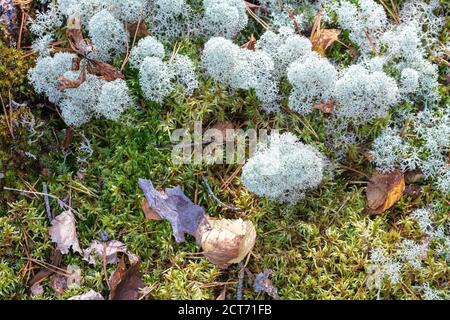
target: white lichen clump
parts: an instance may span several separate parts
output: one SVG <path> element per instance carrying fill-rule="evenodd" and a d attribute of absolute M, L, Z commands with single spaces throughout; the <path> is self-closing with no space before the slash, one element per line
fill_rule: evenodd
<path fill-rule="evenodd" d="M 202 21 L 204 32 L 211 35 L 220 36 L 227 38 L 231 38 L 232 37 L 245 28 L 248 22 L 248 18 L 244 1 L 238 0 L 203 0 L 204 16 Z"/>
<path fill-rule="evenodd" d="M 319 152 L 311 146 L 299 142 L 297 137 L 289 133 L 281 134 L 273 133 L 269 138 L 267 145 L 260 145 L 255 154 L 248 160 L 243 169 L 242 176 L 242 180 L 245 186 L 252 192 L 259 196 L 266 197 L 272 200 L 280 202 L 288 202 L 293 203 L 304 197 L 306 191 L 317 188 L 322 182 L 327 164 L 326 158 Z"/>
<path fill-rule="evenodd" d="M 137 45 L 132 49 L 130 57 L 130 63 L 134 68 L 138 69 L 140 65 L 146 57 L 157 57 L 161 59 L 165 58 L 165 50 L 163 45 L 157 40 L 151 36 L 147 36 L 139 41 Z"/>
<path fill-rule="evenodd" d="M 333 91 L 337 77 L 337 72 L 335 68 L 327 59 L 323 58 L 316 54 L 311 54 L 302 59 L 298 60 L 291 64 L 288 70 L 287 76 L 289 81 L 293 87 L 293 89 L 289 98 L 289 107 L 294 110 L 302 114 L 305 114 L 310 112 L 315 104 L 326 103 L 332 99 L 333 95 Z"/>
<path fill-rule="evenodd" d="M 335 99 L 338 105 L 336 109 L 336 116 L 346 118 L 357 123 L 362 123 L 367 122 L 375 118 L 385 117 L 391 107 L 395 105 L 399 100 L 399 92 L 396 81 L 384 73 L 378 71 L 371 73 L 366 69 L 359 65 L 351 65 L 336 82 L 335 91 Z"/>
<path fill-rule="evenodd" d="M 128 41 L 128 33 L 125 29 L 123 24 L 110 13 L 106 10 L 102 10 L 90 19 L 88 27 L 89 34 L 96 49 L 92 55 L 96 58 L 105 61 L 107 61 L 117 56 L 126 52 L 126 45 Z"/>

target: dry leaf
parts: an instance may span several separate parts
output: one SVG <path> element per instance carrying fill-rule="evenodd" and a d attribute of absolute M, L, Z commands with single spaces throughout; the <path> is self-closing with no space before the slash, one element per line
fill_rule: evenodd
<path fill-rule="evenodd" d="M 32 286 L 41 282 L 53 274 L 54 272 L 48 269 L 49 268 L 45 268 L 41 270 L 31 279 L 30 284 Z M 51 265 L 55 267 L 59 267 L 61 265 L 62 257 L 60 250 L 56 249 L 55 249 L 52 255 L 51 264 Z"/>
<path fill-rule="evenodd" d="M 90 39 L 84 39 L 81 28 L 81 22 L 78 16 L 74 15 L 69 17 L 67 21 L 67 32 L 66 34 L 68 38 L 72 40 L 70 44 L 72 50 L 78 53 L 84 57 L 86 56 L 95 49 L 93 44 Z"/>
<path fill-rule="evenodd" d="M 32 297 L 38 297 L 43 295 L 44 294 L 44 290 L 43 286 L 39 283 L 36 283 L 32 285 L 30 289 L 30 293 Z"/>
<path fill-rule="evenodd" d="M 138 300 L 140 295 L 138 290 L 145 288 L 145 284 L 142 279 L 142 276 L 139 270 L 139 262 L 133 264 L 127 269 L 123 258 L 122 258 L 116 270 L 111 276 L 110 281 L 111 290 L 110 295 L 110 300 Z"/>
<path fill-rule="evenodd" d="M 113 81 L 117 79 L 121 79 L 125 76 L 113 66 L 105 62 L 97 61 L 99 60 L 89 60 L 87 64 L 87 69 L 89 73 L 98 76 L 102 79 L 106 81 Z"/>
<path fill-rule="evenodd" d="M 145 22 L 143 21 L 138 21 L 136 22 L 127 24 L 128 33 L 134 37 L 134 35 L 139 38 L 144 37 L 151 35 L 151 34 L 148 29 Z"/>
<path fill-rule="evenodd" d="M 160 217 L 167 220 L 171 223 L 174 236 L 177 242 L 184 242 L 186 233 L 194 236 L 198 245 L 202 247 L 204 255 L 213 263 L 223 268 L 227 267 L 231 264 L 241 262 L 254 246 L 256 235 L 256 230 L 252 222 L 240 219 L 236 220 L 217 220 L 209 218 L 202 207 L 193 204 L 191 200 L 187 198 L 179 187 L 168 189 L 163 193 L 158 192 L 153 186 L 152 182 L 144 179 L 140 179 L 139 184 L 148 202 L 149 207 Z M 148 212 L 153 216 L 154 212 Z"/>
<path fill-rule="evenodd" d="M 311 33 L 310 39 L 313 47 L 312 49 L 318 53 L 322 56 L 326 56 L 326 50 L 334 44 L 338 39 L 341 31 L 337 29 L 321 29 L 322 9 L 318 14 L 314 23 Z"/>
<path fill-rule="evenodd" d="M 328 114 L 333 113 L 333 112 L 335 108 L 335 102 L 333 101 L 332 101 L 325 103 L 315 104 L 313 108 L 319 110 L 324 113 Z"/>
<path fill-rule="evenodd" d="M 193 204 L 191 200 L 185 196 L 182 190 L 178 187 L 166 189 L 163 194 L 157 191 L 153 186 L 152 182 L 144 179 L 139 179 L 139 185 L 144 193 L 149 205 L 160 217 L 169 221 L 172 226 L 173 235 L 178 243 L 184 242 L 186 233 L 194 236 L 194 234 L 201 222 L 201 221 L 205 219 L 205 212 L 203 208 L 197 205 Z"/>
<path fill-rule="evenodd" d="M 162 220 L 162 219 L 156 211 L 151 208 L 146 198 L 144 198 L 141 202 L 141 206 L 144 212 L 146 219 L 155 221 L 159 221 Z"/>
<path fill-rule="evenodd" d="M 255 292 L 266 292 L 270 296 L 275 299 L 279 299 L 277 287 L 275 287 L 270 279 L 271 273 L 272 275 L 272 270 L 267 270 L 263 272 L 256 275 L 254 282 L 254 286 Z"/>
<path fill-rule="evenodd" d="M 68 265 L 66 271 L 68 275 L 67 276 L 67 287 L 76 286 L 81 286 L 83 282 L 83 280 L 81 274 L 81 268 L 75 265 Z"/>
<path fill-rule="evenodd" d="M 82 251 L 80 247 L 77 236 L 75 222 L 76 224 L 75 218 L 72 212 L 69 210 L 64 212 L 59 215 L 51 222 L 52 225 L 49 229 L 49 233 L 53 243 L 57 243 L 57 247 L 61 252 L 63 254 L 67 254 L 71 246 L 74 252 L 79 252 L 81 255 Z"/>
<path fill-rule="evenodd" d="M 69 300 L 104 300 L 103 296 L 99 293 L 91 289 L 90 291 L 84 294 L 74 296 L 68 299 Z"/>
<path fill-rule="evenodd" d="M 311 36 L 311 41 L 313 45 L 313 51 L 314 51 L 318 52 L 321 56 L 325 56 L 326 54 L 326 50 L 334 44 L 338 39 L 341 32 L 340 30 L 336 29 L 322 29 L 315 33 L 314 36 L 315 37 Z"/>
<path fill-rule="evenodd" d="M 254 50 L 257 41 L 253 34 L 252 34 L 246 43 L 241 46 L 241 48 L 250 50 Z"/>
<path fill-rule="evenodd" d="M 107 242 L 103 242 L 94 240 L 89 248 L 85 249 L 83 253 L 83 260 L 87 261 L 89 264 L 96 265 L 96 260 L 103 261 L 106 256 L 106 264 L 114 264 L 120 261 L 119 260 L 117 254 L 120 253 L 124 253 L 129 257 L 130 262 L 135 263 L 139 261 L 138 257 L 130 252 L 125 244 L 119 241 L 113 240 Z"/>
<path fill-rule="evenodd" d="M 208 219 L 209 225 L 199 229 L 196 239 L 198 244 L 202 247 L 204 255 L 213 263 L 222 268 L 225 268 L 232 264 L 241 262 L 248 254 L 252 249 L 255 243 L 256 235 L 256 230 L 252 222 L 240 219 L 236 220 L 222 220 Z"/>
<path fill-rule="evenodd" d="M 418 171 L 409 171 L 405 173 L 405 183 L 408 184 L 414 184 L 421 183 L 425 180 L 425 176 L 422 172 Z"/>
<path fill-rule="evenodd" d="M 86 81 L 86 71 L 84 67 L 80 72 L 80 74 L 78 78 L 74 80 L 71 80 L 64 77 L 65 76 L 60 76 L 58 79 L 59 84 L 58 85 L 58 90 L 63 91 L 70 88 L 77 88 L 83 83 Z"/>
<path fill-rule="evenodd" d="M 49 286 L 50 284 L 50 286 L 56 294 L 57 295 L 63 295 L 67 288 L 67 280 L 66 276 L 59 274 L 55 274 L 50 277 Z"/>
<path fill-rule="evenodd" d="M 372 214 L 378 214 L 384 212 L 389 209 L 398 201 L 399 201 L 405 189 L 404 174 L 399 170 L 397 169 L 390 173 L 384 174 L 376 172 L 368 183 L 366 192 L 369 210 Z"/>

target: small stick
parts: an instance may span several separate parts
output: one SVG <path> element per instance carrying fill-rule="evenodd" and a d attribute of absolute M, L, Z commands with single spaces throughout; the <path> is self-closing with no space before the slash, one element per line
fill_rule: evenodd
<path fill-rule="evenodd" d="M 372 50 L 375 54 L 376 56 L 380 56 L 379 52 L 378 52 L 371 36 L 366 27 L 364 30 L 365 35 L 368 40 L 369 43 Z"/>
<path fill-rule="evenodd" d="M 238 266 L 239 266 L 240 270 L 238 282 L 237 287 L 236 299 L 239 300 L 243 300 L 243 285 L 245 273 L 245 269 L 243 264 L 242 261 L 241 261 Z"/>
<path fill-rule="evenodd" d="M 14 135 L 11 125 L 9 120 L 8 115 L 4 102 L 3 98 L 0 94 L 0 99 L 2 104 L 3 110 L 5 116 L 5 120 L 7 124 L 8 128 L 13 139 L 15 138 Z"/>
<path fill-rule="evenodd" d="M 207 179 L 203 176 L 202 175 L 202 180 L 204 183 L 207 189 L 209 195 L 217 202 L 222 206 L 232 211 L 239 212 L 237 211 L 241 211 L 241 209 L 233 206 L 228 205 L 222 202 L 213 192 L 209 184 Z"/>
<path fill-rule="evenodd" d="M 300 27 L 292 11 L 290 9 L 288 12 L 289 19 L 290 18 L 294 25 L 295 29 L 296 29 L 298 34 L 301 35 L 302 35 L 302 32 Z"/>
<path fill-rule="evenodd" d="M 123 70 L 128 62 L 131 54 L 131 52 L 127 41 L 127 53 L 124 61 L 121 67 L 120 71 L 124 71 Z M 137 24 L 131 47 L 132 48 L 134 47 L 136 39 L 137 39 L 138 30 L 139 30 L 142 19 L 139 19 L 139 20 Z"/>
<path fill-rule="evenodd" d="M 59 205 L 63 207 L 63 209 L 70 210 L 79 215 L 81 214 L 77 212 L 77 211 L 70 206 L 65 203 L 59 198 L 53 195 L 44 193 L 31 191 L 16 189 L 14 188 L 4 187 L 3 190 L 16 192 L 28 194 L 38 195 L 43 196 L 47 195 L 47 196 L 56 200 L 57 200 Z"/>
<path fill-rule="evenodd" d="M 41 184 L 43 185 L 44 201 L 46 209 L 47 215 L 49 219 L 50 223 L 53 219 L 53 215 L 52 215 L 49 201 L 48 192 L 48 188 L 46 183 L 44 182 Z"/>
<path fill-rule="evenodd" d="M 400 24 L 400 20 L 398 18 L 386 4 L 383 0 L 379 0 L 379 1 L 388 12 L 394 19 L 397 24 Z"/>
<path fill-rule="evenodd" d="M 17 49 L 19 50 L 21 49 L 22 35 L 24 27 L 25 14 L 22 8 L 21 7 L 22 15 L 21 20 L 21 24 L 18 38 Z"/>

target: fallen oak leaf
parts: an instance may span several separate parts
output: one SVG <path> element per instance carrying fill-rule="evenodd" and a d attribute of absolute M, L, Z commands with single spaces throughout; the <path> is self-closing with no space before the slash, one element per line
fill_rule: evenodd
<path fill-rule="evenodd" d="M 76 224 L 75 218 L 72 212 L 68 210 L 55 217 L 51 223 L 52 225 L 49 229 L 49 233 L 51 238 L 53 242 L 57 244 L 57 248 L 61 251 L 62 254 L 68 254 L 70 247 L 75 252 L 83 253 L 79 245 L 76 229 L 75 222 Z"/>
<path fill-rule="evenodd" d="M 384 212 L 391 208 L 397 201 L 399 201 L 405 189 L 405 185 L 404 174 L 399 170 L 397 169 L 392 172 L 384 174 L 382 173 L 376 172 L 368 182 L 366 193 L 369 212 L 373 214 L 379 214 Z"/>
<path fill-rule="evenodd" d="M 111 276 L 109 283 L 110 283 L 111 289 L 109 299 L 112 300 L 138 300 L 140 295 L 139 291 L 145 288 L 145 284 L 142 279 L 142 275 L 139 269 L 140 262 L 133 263 L 127 270 L 123 256 L 117 268 Z"/>
<path fill-rule="evenodd" d="M 147 27 L 145 22 L 141 21 L 136 21 L 138 22 L 128 23 L 127 25 L 127 29 L 130 35 L 134 35 L 139 38 L 144 37 L 151 35 L 151 34 Z"/>
<path fill-rule="evenodd" d="M 162 219 L 158 213 L 150 207 L 150 206 L 146 198 L 143 198 L 141 202 L 141 206 L 144 212 L 146 219 L 155 221 L 159 221 L 162 220 Z"/>
<path fill-rule="evenodd" d="M 69 39 L 71 39 L 70 44 L 71 49 L 79 54 L 84 57 L 88 55 L 90 52 L 94 51 L 95 47 L 90 39 L 84 39 L 81 28 L 81 22 L 79 16 L 73 15 L 68 18 L 67 23 L 67 30 L 66 34 Z"/>

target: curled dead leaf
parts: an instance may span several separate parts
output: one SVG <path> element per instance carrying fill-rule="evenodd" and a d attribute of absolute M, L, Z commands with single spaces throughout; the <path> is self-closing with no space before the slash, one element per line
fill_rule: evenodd
<path fill-rule="evenodd" d="M 166 189 L 164 193 L 158 192 L 149 180 L 139 179 L 139 185 L 145 195 L 147 203 L 143 202 L 143 207 L 147 215 L 152 219 L 159 217 L 167 220 L 171 223 L 174 236 L 177 242 L 185 242 L 185 234 L 189 234 L 195 237 L 198 245 L 202 247 L 205 257 L 213 263 L 223 268 L 227 267 L 231 264 L 241 262 L 252 249 L 255 243 L 256 235 L 256 230 L 252 222 L 240 219 L 236 220 L 219 220 L 210 218 L 205 214 L 205 210 L 201 207 L 192 203 L 190 199 L 186 197 L 179 187 L 170 189 Z"/>
<path fill-rule="evenodd" d="M 89 60 L 87 64 L 87 71 L 91 74 L 98 76 L 102 79 L 106 81 L 113 81 L 117 79 L 121 79 L 125 76 L 113 66 L 105 62 L 103 62 L 96 60 Z"/>
<path fill-rule="evenodd" d="M 312 44 L 313 51 L 317 52 L 322 56 L 326 56 L 326 50 L 332 46 L 338 39 L 341 31 L 337 29 L 321 29 L 322 10 L 321 9 L 316 17 L 311 33 L 310 39 Z"/>
<path fill-rule="evenodd" d="M 405 189 L 405 185 L 404 174 L 399 170 L 397 169 L 392 172 L 385 174 L 376 172 L 368 182 L 366 193 L 369 211 L 373 214 L 379 214 L 384 212 L 391 208 L 397 201 L 399 201 Z"/>
<path fill-rule="evenodd" d="M 61 75 L 58 79 L 59 84 L 58 85 L 58 90 L 63 91 L 70 88 L 78 88 L 80 85 L 86 81 L 86 71 L 84 67 L 80 72 L 80 74 L 78 78 L 74 80 L 72 80 L 68 79 Z"/>
<path fill-rule="evenodd" d="M 137 22 L 127 24 L 127 29 L 130 35 L 134 35 L 139 38 L 144 37 L 151 35 L 151 34 L 147 27 L 145 22 L 141 21 L 137 21 Z"/>
<path fill-rule="evenodd" d="M 75 252 L 79 252 L 81 255 L 82 251 L 78 241 L 75 222 L 76 224 L 75 218 L 72 212 L 69 210 L 64 212 L 59 215 L 51 222 L 52 226 L 49 228 L 49 232 L 52 242 L 57 243 L 57 247 L 61 252 L 63 254 L 68 254 L 70 247 Z"/>
<path fill-rule="evenodd" d="M 197 243 L 202 247 L 204 255 L 213 263 L 222 268 L 225 268 L 232 264 L 241 262 L 249 253 L 252 249 L 255 243 L 256 235 L 256 230 L 252 222 L 240 219 L 234 220 L 229 220 L 225 219 L 219 220 L 209 218 L 208 220 L 209 226 L 203 226 L 198 232 L 196 236 Z"/>
<path fill-rule="evenodd" d="M 249 37 L 248 41 L 245 44 L 241 45 L 241 48 L 250 50 L 254 50 L 257 41 L 253 34 Z"/>
<path fill-rule="evenodd" d="M 122 258 L 117 268 L 111 276 L 109 283 L 111 287 L 110 296 L 109 295 L 110 300 L 138 300 L 140 295 L 139 291 L 144 288 L 145 288 L 145 284 L 142 279 L 142 275 L 139 269 L 140 262 L 133 263 L 127 270 L 124 259 Z"/>

